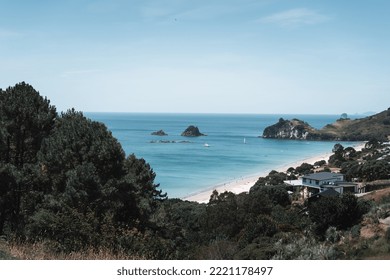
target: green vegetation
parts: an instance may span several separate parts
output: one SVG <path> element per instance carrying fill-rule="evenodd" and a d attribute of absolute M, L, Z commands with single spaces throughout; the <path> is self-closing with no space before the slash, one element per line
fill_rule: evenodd
<path fill-rule="evenodd" d="M 334 227 L 338 229 L 347 229 L 358 223 L 362 217 L 370 208 L 366 201 L 358 201 L 354 195 L 350 193 L 345 193 L 339 197 L 324 197 L 309 205 L 309 216 L 315 225 L 315 229 L 318 234 L 325 234 L 329 227 Z"/>
<path fill-rule="evenodd" d="M 120 145 L 103 124 L 88 119 L 74 109 L 58 114 L 52 105 L 28 84 L 21 83 L 0 92 L 0 259 L 23 258 L 40 259 L 126 259 L 330 259 L 385 258 L 390 255 L 390 231 L 381 227 L 380 221 L 390 216 L 390 196 L 382 195 L 383 199 L 369 200 L 357 199 L 354 195 L 346 194 L 339 197 L 323 198 L 309 204 L 300 200 L 300 192 L 285 185 L 283 181 L 296 179 L 300 175 L 316 172 L 315 168 L 341 168 L 349 178 L 354 178 L 364 182 L 380 179 L 389 179 L 388 151 L 386 146 L 375 140 L 368 142 L 363 152 L 356 152 L 353 148 L 336 145 L 328 164 L 322 160 L 314 165 L 304 164 L 296 168 L 289 168 L 286 173 L 272 172 L 267 176 L 259 179 L 249 192 L 236 195 L 229 192 L 220 193 L 213 191 L 208 205 L 168 198 L 154 181 L 156 175 L 148 163 L 134 155 L 126 156 Z"/>
<path fill-rule="evenodd" d="M 9 240 L 20 242 L 47 242 L 54 251 L 68 252 L 109 246 L 113 250 L 123 250 L 118 239 L 124 237 L 119 234 L 133 229 L 143 230 L 147 223 L 151 214 L 157 208 L 157 201 L 165 197 L 154 183 L 155 174 L 148 164 L 132 155 L 126 158 L 120 145 L 103 124 L 91 121 L 73 109 L 59 115 L 47 99 L 42 97 L 29 84 L 21 83 L 0 92 L 1 135 L 0 172 L 0 235 L 4 235 Z"/>

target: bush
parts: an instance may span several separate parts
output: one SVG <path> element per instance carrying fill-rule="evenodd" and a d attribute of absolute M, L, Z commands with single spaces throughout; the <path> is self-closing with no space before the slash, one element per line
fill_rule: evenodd
<path fill-rule="evenodd" d="M 250 191 L 249 195 L 256 195 L 257 197 L 262 196 L 268 197 L 273 203 L 275 205 L 280 205 L 284 207 L 288 205 L 290 205 L 290 199 L 285 185 L 266 186 L 262 186 L 256 185 L 250 189 Z"/>
<path fill-rule="evenodd" d="M 385 238 L 390 244 L 390 228 L 389 226 L 386 230 L 385 234 Z"/>
<path fill-rule="evenodd" d="M 251 243 L 253 240 L 261 236 L 266 236 L 271 237 L 276 233 L 278 232 L 278 227 L 276 223 L 273 219 L 268 216 L 264 215 L 259 215 L 259 216 L 255 218 L 248 221 L 246 226 L 243 231 L 243 236 L 241 241 L 243 241 L 247 244 Z"/>
<path fill-rule="evenodd" d="M 336 243 L 341 240 L 341 235 L 339 231 L 337 231 L 336 227 L 332 227 L 334 226 L 330 227 L 326 230 L 325 237 L 326 241 L 330 242 L 331 243 Z"/>
<path fill-rule="evenodd" d="M 316 225 L 316 230 L 318 234 L 323 235 L 330 225 L 339 229 L 345 229 L 354 225 L 359 222 L 363 214 L 367 212 L 369 208 L 369 204 L 364 201 L 358 202 L 357 198 L 353 194 L 349 193 L 345 193 L 339 197 L 323 197 L 309 205 L 309 215 L 311 219 Z"/>
<path fill-rule="evenodd" d="M 354 225 L 351 229 L 350 231 L 352 239 L 353 238 L 359 238 L 360 236 L 361 225 L 359 223 L 358 225 Z"/>
<path fill-rule="evenodd" d="M 326 161 L 325 160 L 321 160 L 316 162 L 315 161 L 314 166 L 318 166 L 321 167 L 326 164 Z"/>
<path fill-rule="evenodd" d="M 274 241 L 274 239 L 269 237 L 261 237 L 257 238 L 256 243 L 253 243 L 249 244 L 243 248 L 234 255 L 234 259 L 243 260 L 254 260 L 271 259 L 276 252 L 274 246 L 273 247 Z"/>
<path fill-rule="evenodd" d="M 273 259 L 278 260 L 325 260 L 336 259 L 340 258 L 340 252 L 337 251 L 334 245 L 327 246 L 319 242 L 312 237 L 304 236 L 300 236 L 288 234 L 287 236 L 281 239 L 275 243 L 275 248 L 277 252 L 273 257 Z"/>
<path fill-rule="evenodd" d="M 255 186 L 262 186 L 275 185 L 279 185 L 283 184 L 287 177 L 287 174 L 280 172 L 280 173 L 274 170 L 273 170 L 265 177 L 260 177 L 256 183 L 255 182 Z"/>
<path fill-rule="evenodd" d="M 306 163 L 302 163 L 301 165 L 296 168 L 296 172 L 304 175 L 307 174 L 314 172 L 312 171 L 314 166 L 310 164 Z"/>

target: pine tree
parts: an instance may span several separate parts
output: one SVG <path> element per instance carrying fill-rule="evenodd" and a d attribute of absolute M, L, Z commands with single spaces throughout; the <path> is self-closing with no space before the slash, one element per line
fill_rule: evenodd
<path fill-rule="evenodd" d="M 57 115 L 55 107 L 51 105 L 49 100 L 40 96 L 38 92 L 31 86 L 23 82 L 0 92 L 0 119 L 1 129 L 0 136 L 3 147 L 0 151 L 0 162 L 13 164 L 20 169 L 26 163 L 34 163 L 36 160 L 36 155 L 40 148 L 43 139 L 48 136 L 53 127 Z"/>

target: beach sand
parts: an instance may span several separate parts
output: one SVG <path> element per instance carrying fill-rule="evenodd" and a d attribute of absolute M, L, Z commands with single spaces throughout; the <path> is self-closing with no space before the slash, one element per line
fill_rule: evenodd
<path fill-rule="evenodd" d="M 213 186 L 204 191 L 182 198 L 183 200 L 194 201 L 200 203 L 208 203 L 211 195 L 214 190 L 217 190 L 219 194 L 228 191 L 237 194 L 244 192 L 248 192 L 252 186 L 256 183 L 259 177 L 266 177 L 270 171 L 275 170 L 279 172 L 286 172 L 287 168 L 293 167 L 295 168 L 299 166 L 303 163 L 313 164 L 318 161 L 323 160 L 328 161 L 329 157 L 334 153 L 327 153 L 312 157 L 303 159 L 298 161 L 287 163 L 283 165 L 270 170 L 266 170 L 254 176 L 247 177 L 224 183 L 217 186 Z M 365 143 L 360 143 L 352 147 L 357 151 L 363 150 Z"/>

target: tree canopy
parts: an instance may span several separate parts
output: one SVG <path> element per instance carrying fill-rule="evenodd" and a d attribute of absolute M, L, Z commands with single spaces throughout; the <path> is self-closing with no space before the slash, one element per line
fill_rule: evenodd
<path fill-rule="evenodd" d="M 0 151 L 1 161 L 5 163 L 10 163 L 20 168 L 26 163 L 33 163 L 36 159 L 36 154 L 39 150 L 43 139 L 48 136 L 54 126 L 54 122 L 57 116 L 56 110 L 54 106 L 50 105 L 50 101 L 46 98 L 41 97 L 39 93 L 31 86 L 23 82 L 0 92 L 0 118 L 1 122 L 0 137 L 0 142 L 3 148 Z"/>
<path fill-rule="evenodd" d="M 142 229 L 148 222 L 157 205 L 157 201 L 166 197 L 154 182 L 155 174 L 149 165 L 143 160 L 131 155 L 127 159 L 121 146 L 104 124 L 87 119 L 82 113 L 72 109 L 58 115 L 55 108 L 47 98 L 43 98 L 32 86 L 23 82 L 0 92 L 0 234 L 12 235 L 19 239 L 38 240 L 51 240 L 60 251 L 79 250 L 86 246 L 98 246 L 106 242 L 113 242 L 117 237 L 115 233 L 130 228 Z"/>

